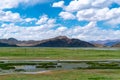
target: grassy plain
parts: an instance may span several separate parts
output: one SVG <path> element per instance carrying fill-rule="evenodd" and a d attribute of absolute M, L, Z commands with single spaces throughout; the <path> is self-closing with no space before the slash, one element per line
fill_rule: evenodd
<path fill-rule="evenodd" d="M 120 49 L 118 50 L 100 50 L 92 49 L 76 48 L 27 48 L 24 47 L 20 48 L 0 48 L 0 59 L 10 59 L 8 60 L 13 59 L 51 59 L 49 60 L 54 59 L 61 60 L 59 59 L 66 60 L 71 60 L 69 59 L 76 60 L 101 60 L 106 59 L 104 60 L 109 59 L 119 59 L 120 57 Z"/>
<path fill-rule="evenodd" d="M 0 80 L 120 80 L 120 70 L 114 69 L 116 70 L 108 70 L 110 69 L 100 70 L 94 69 L 92 70 L 70 70 L 64 71 L 66 70 L 60 71 L 53 71 L 45 73 L 39 74 L 32 74 L 31 75 L 29 74 L 24 75 L 26 74 L 21 74 L 17 75 L 19 74 L 4 75 L 0 75 Z"/>
<path fill-rule="evenodd" d="M 18 59 L 22 60 L 37 59 L 45 59 L 51 60 L 53 59 L 58 60 L 99 60 L 116 59 L 120 59 L 120 49 L 118 50 L 100 50 L 77 48 L 78 49 L 74 48 L 27 48 L 23 47 L 21 48 L 0 48 L 0 57 L 1 61 L 3 59 L 14 60 Z M 52 71 L 44 73 L 34 74 L 14 74 L 4 75 L 0 75 L 0 80 L 120 80 L 120 69 L 81 69 L 77 70 L 70 70 Z"/>

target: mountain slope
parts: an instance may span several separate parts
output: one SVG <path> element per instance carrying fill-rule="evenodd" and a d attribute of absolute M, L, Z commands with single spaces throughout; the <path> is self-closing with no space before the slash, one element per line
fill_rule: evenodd
<path fill-rule="evenodd" d="M 45 40 L 43 40 L 38 44 L 34 46 L 36 47 L 94 47 L 94 45 L 84 41 L 82 41 L 78 39 L 70 39 L 65 36 L 61 36 L 57 37 Z"/>
<path fill-rule="evenodd" d="M 116 44 L 111 47 L 120 47 L 120 42 Z"/>
<path fill-rule="evenodd" d="M 0 43 L 4 43 L 12 45 L 15 45 L 21 41 L 19 41 L 13 38 L 8 38 L 10 39 L 0 39 Z"/>
<path fill-rule="evenodd" d="M 120 39 L 115 39 L 117 40 L 102 40 L 94 41 L 90 41 L 90 43 L 94 44 L 98 44 L 110 47 L 120 42 Z"/>
<path fill-rule="evenodd" d="M 92 44 L 84 41 L 82 41 L 78 39 L 71 39 L 65 36 L 60 36 L 53 38 L 44 40 L 36 41 L 32 40 L 26 41 L 20 41 L 13 38 L 5 39 L 0 39 L 1 47 L 4 46 L 2 47 L 9 46 L 14 46 L 18 45 L 16 46 L 30 47 L 96 47 Z"/>
<path fill-rule="evenodd" d="M 17 47 L 17 45 L 10 45 L 6 43 L 0 43 L 0 47 Z"/>

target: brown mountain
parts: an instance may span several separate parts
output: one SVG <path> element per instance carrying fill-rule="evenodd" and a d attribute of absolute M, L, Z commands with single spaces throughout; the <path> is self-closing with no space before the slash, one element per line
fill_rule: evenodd
<path fill-rule="evenodd" d="M 17 45 L 10 45 L 6 43 L 0 43 L 0 47 L 17 47 Z"/>
<path fill-rule="evenodd" d="M 96 47 L 94 45 L 88 42 L 77 39 L 71 39 L 65 36 L 60 36 L 53 38 L 44 40 L 36 41 L 32 40 L 26 41 L 20 41 L 13 38 L 5 39 L 0 39 L 0 43 L 11 45 L 23 46 L 34 47 Z"/>
<path fill-rule="evenodd" d="M 0 43 L 3 43 L 11 45 L 24 46 L 32 46 L 38 43 L 40 41 L 32 41 L 34 40 L 26 41 L 20 41 L 14 38 L 11 38 L 7 39 L 0 39 Z"/>
<path fill-rule="evenodd" d="M 106 47 L 108 47 L 103 44 L 101 44 L 91 43 L 96 47 L 100 47 L 98 48 Z"/>
<path fill-rule="evenodd" d="M 120 39 L 117 39 L 113 40 L 103 40 L 93 41 L 89 41 L 90 43 L 95 44 L 99 44 L 107 47 L 111 47 L 116 44 L 120 42 Z"/>
<path fill-rule="evenodd" d="M 0 39 L 0 43 L 4 43 L 12 45 L 15 45 L 21 41 L 19 41 L 13 38 L 8 38 L 10 39 Z"/>
<path fill-rule="evenodd" d="M 111 47 L 120 47 L 120 42 L 116 44 Z"/>
<path fill-rule="evenodd" d="M 57 37 L 45 40 L 43 40 L 38 44 L 34 46 L 37 47 L 94 47 L 94 45 L 84 41 L 82 41 L 78 39 L 69 39 L 68 37 L 64 36 L 59 36 Z"/>

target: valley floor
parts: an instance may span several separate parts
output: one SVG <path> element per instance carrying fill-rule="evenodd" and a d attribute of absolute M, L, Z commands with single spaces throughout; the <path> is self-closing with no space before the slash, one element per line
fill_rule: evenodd
<path fill-rule="evenodd" d="M 120 49 L 97 49 L 91 48 L 93 49 L 81 48 L 28 48 L 24 47 L 20 48 L 11 48 L 7 47 L 9 48 L 0 48 L 0 60 L 33 60 L 119 60 L 120 58 Z M 73 70 L 60 70 L 50 71 L 42 73 L 34 74 L 14 74 L 0 75 L 0 80 L 120 80 L 120 69 L 77 69 Z"/>
<path fill-rule="evenodd" d="M 103 70 L 99 69 L 91 69 L 89 70 L 70 70 L 64 71 L 66 70 L 60 71 L 53 71 L 44 73 L 34 74 L 25 74 L 27 75 L 23 74 L 18 74 L 4 75 L 0 75 L 0 80 L 120 80 L 120 75 L 119 77 L 120 73 L 120 70 L 118 69 L 111 70 L 110 68 L 110 70 L 108 69 Z"/>
<path fill-rule="evenodd" d="M 7 48 L 0 48 L 0 59 L 2 60 L 9 59 L 7 60 L 22 59 L 22 60 L 25 59 L 23 60 L 28 59 L 34 59 L 41 60 L 39 59 L 51 60 L 55 60 L 53 59 L 58 60 L 100 60 L 115 59 L 119 59 L 120 57 L 120 49 L 116 48 L 36 48 L 32 47 L 34 48 L 30 47 L 16 47 L 18 48 L 14 47 L 9 47 Z"/>

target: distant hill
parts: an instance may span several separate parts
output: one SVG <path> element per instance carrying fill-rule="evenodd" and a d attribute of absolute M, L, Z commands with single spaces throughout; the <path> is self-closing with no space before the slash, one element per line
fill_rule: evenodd
<path fill-rule="evenodd" d="M 93 43 L 92 44 L 96 46 L 94 47 L 100 47 L 98 48 L 107 47 L 103 44 L 99 44 Z"/>
<path fill-rule="evenodd" d="M 48 39 L 37 41 L 32 40 L 26 41 L 20 41 L 13 38 L 5 39 L 0 39 L 0 43 L 8 45 L 24 46 L 33 47 L 96 47 L 94 45 L 88 42 L 77 39 L 71 39 L 65 36 L 59 36 L 54 38 Z"/>
<path fill-rule="evenodd" d="M 12 45 L 15 45 L 21 41 L 19 41 L 13 38 L 8 38 L 10 39 L 0 39 L 0 43 L 4 43 Z"/>
<path fill-rule="evenodd" d="M 3 47 L 1 46 L 5 47 L 10 46 L 8 47 L 12 46 L 11 47 L 13 46 L 16 47 L 14 46 L 25 47 L 119 47 L 120 41 L 120 39 L 114 40 L 105 40 L 91 41 L 88 42 L 73 38 L 74 39 L 71 39 L 65 36 L 59 36 L 57 37 L 48 39 L 35 41 L 34 40 L 22 41 L 18 40 L 14 38 L 4 39 L 0 39 L 0 45 L 1 43 L 0 47 Z"/>
<path fill-rule="evenodd" d="M 111 41 L 104 44 L 107 46 L 112 46 L 120 42 L 120 40 L 116 41 Z"/>
<path fill-rule="evenodd" d="M 17 45 L 10 45 L 6 43 L 0 43 L 0 47 L 17 47 Z"/>
<path fill-rule="evenodd" d="M 29 41 L 20 41 L 14 38 L 10 38 L 8 39 L 0 39 L 0 43 L 5 43 L 11 45 L 24 46 L 32 46 L 38 43 L 40 41 L 27 40 Z"/>
<path fill-rule="evenodd" d="M 92 44 L 84 41 L 82 41 L 78 39 L 69 39 L 68 37 L 64 36 L 59 36 L 57 37 L 45 40 L 43 40 L 38 44 L 34 46 L 39 47 L 96 47 Z"/>
<path fill-rule="evenodd" d="M 111 47 L 120 47 L 120 42 L 116 44 Z"/>
<path fill-rule="evenodd" d="M 94 41 L 90 41 L 90 43 L 95 44 L 97 44 L 106 46 L 111 47 L 116 44 L 120 42 L 120 40 L 118 39 L 116 40 L 102 40 Z"/>

